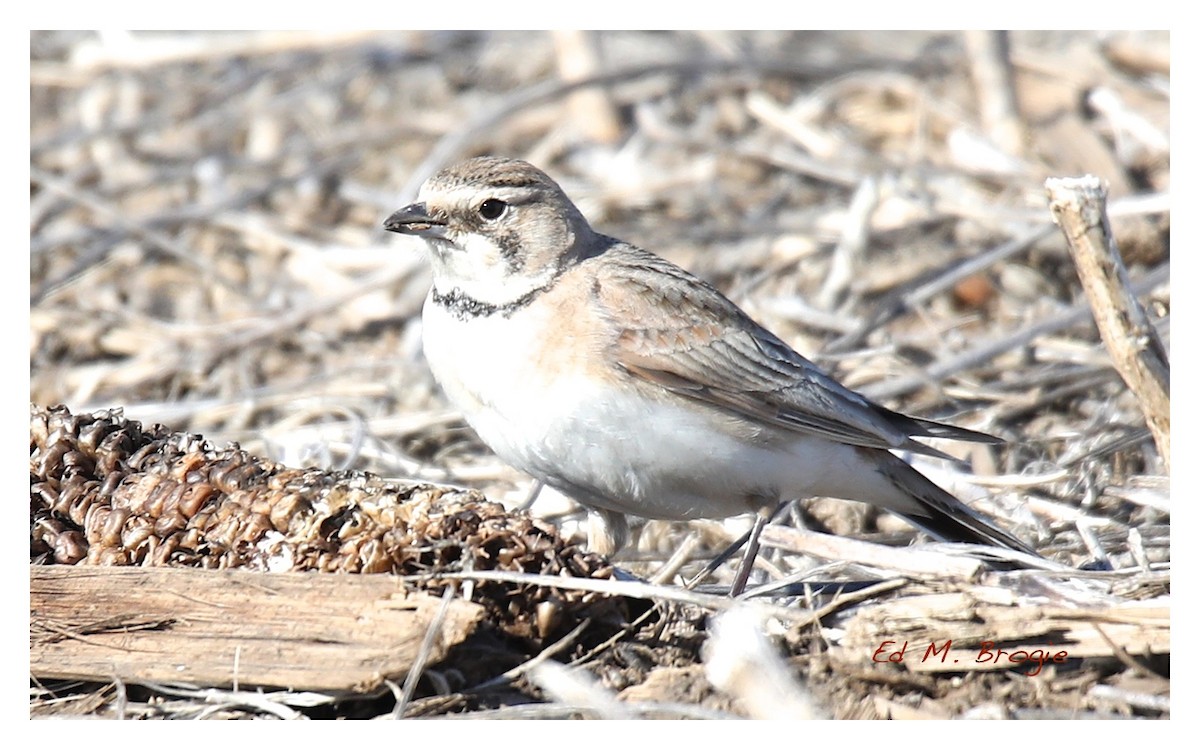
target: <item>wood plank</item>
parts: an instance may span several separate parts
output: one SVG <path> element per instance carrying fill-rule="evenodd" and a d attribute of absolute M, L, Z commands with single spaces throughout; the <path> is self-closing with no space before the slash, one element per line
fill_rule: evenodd
<path fill-rule="evenodd" d="M 891 661 L 915 672 L 958 672 L 1017 668 L 1025 674 L 1039 674 L 1039 664 L 1052 664 L 1054 655 L 1062 654 L 1062 660 L 1113 656 L 1118 648 L 1135 657 L 1170 653 L 1170 612 L 1167 598 L 1126 602 L 1116 599 L 1067 606 L 1031 603 L 1030 599 L 1013 597 L 1010 604 L 985 602 L 986 597 L 1005 598 L 1004 591 L 979 587 L 972 593 L 927 594 L 912 596 L 862 607 L 844 624 L 845 636 L 829 652 L 830 659 L 845 664 L 863 665 Z"/>
<path fill-rule="evenodd" d="M 30 565 L 30 675 L 40 678 L 174 682 L 208 686 L 257 686 L 323 691 L 374 692 L 386 679 L 404 679 L 442 603 L 440 598 L 408 589 L 392 576 L 313 573 L 267 573 L 237 570 Z M 455 645 L 469 637 L 483 618 L 482 606 L 457 599 L 451 601 L 439 636 L 435 638 L 428 663 L 435 664 Z"/>

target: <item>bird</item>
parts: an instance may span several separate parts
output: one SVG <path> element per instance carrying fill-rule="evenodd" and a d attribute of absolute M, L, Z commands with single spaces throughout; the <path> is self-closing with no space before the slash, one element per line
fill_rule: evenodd
<path fill-rule="evenodd" d="M 442 169 L 423 182 L 415 202 L 391 213 L 383 229 L 423 239 L 432 270 L 432 284 L 422 309 L 423 350 L 436 381 L 478 436 L 506 463 L 579 502 L 589 510 L 588 546 L 609 555 L 628 541 L 628 517 L 680 520 L 754 514 L 759 520 L 788 500 L 817 496 L 863 501 L 895 513 L 939 540 L 979 544 L 1036 554 L 1029 545 L 975 511 L 912 467 L 895 451 L 949 458 L 920 439 L 940 438 L 983 443 L 1002 442 L 989 434 L 895 412 L 840 384 L 751 317 L 709 283 L 654 253 L 596 231 L 559 185 L 542 170 L 522 160 L 482 155 Z"/>

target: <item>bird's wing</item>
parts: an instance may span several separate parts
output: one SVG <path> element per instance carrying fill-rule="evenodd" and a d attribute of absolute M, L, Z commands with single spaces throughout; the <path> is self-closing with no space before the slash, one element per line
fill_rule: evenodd
<path fill-rule="evenodd" d="M 942 452 L 915 441 L 911 437 L 944 437 L 982 442 L 998 442 L 993 436 L 935 422 L 911 418 L 889 410 L 839 384 L 752 319 L 715 289 L 662 258 L 627 245 L 620 245 L 607 251 L 607 265 L 597 274 L 593 291 L 619 332 L 614 344 L 617 363 L 632 375 L 676 393 L 762 423 L 847 444 L 883 449 L 903 449 L 947 458 Z"/>

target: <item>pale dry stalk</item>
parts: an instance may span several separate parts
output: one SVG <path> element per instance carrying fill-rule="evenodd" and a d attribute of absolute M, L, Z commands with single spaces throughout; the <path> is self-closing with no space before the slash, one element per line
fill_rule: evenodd
<path fill-rule="evenodd" d="M 1052 178 L 1045 181 L 1051 212 L 1064 234 L 1103 341 L 1118 372 L 1136 396 L 1158 448 L 1164 467 L 1170 471 L 1170 423 L 1169 358 L 1157 332 L 1133 293 L 1129 277 L 1115 242 L 1105 207 L 1107 191 L 1099 179 L 1091 175 L 1079 178 Z"/>

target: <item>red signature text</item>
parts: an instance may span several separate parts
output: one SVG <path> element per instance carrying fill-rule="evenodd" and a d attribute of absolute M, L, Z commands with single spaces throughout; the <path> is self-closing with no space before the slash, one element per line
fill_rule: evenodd
<path fill-rule="evenodd" d="M 971 646 L 976 664 L 1006 664 L 1017 668 L 1028 666 L 1030 670 L 1022 673 L 1028 676 L 1035 676 L 1041 673 L 1045 663 L 1063 664 L 1070 656 L 1066 650 L 1054 652 L 1043 649 L 1009 649 L 998 647 L 993 641 L 984 641 L 977 646 Z M 915 644 L 913 652 L 921 663 L 936 659 L 942 664 L 957 663 L 961 660 L 952 655 L 953 641 L 948 639 L 942 642 L 929 642 L 925 644 Z M 903 663 L 907 657 L 910 645 L 908 641 L 889 641 L 882 642 L 872 655 L 872 661 L 879 663 L 884 662 Z"/>

